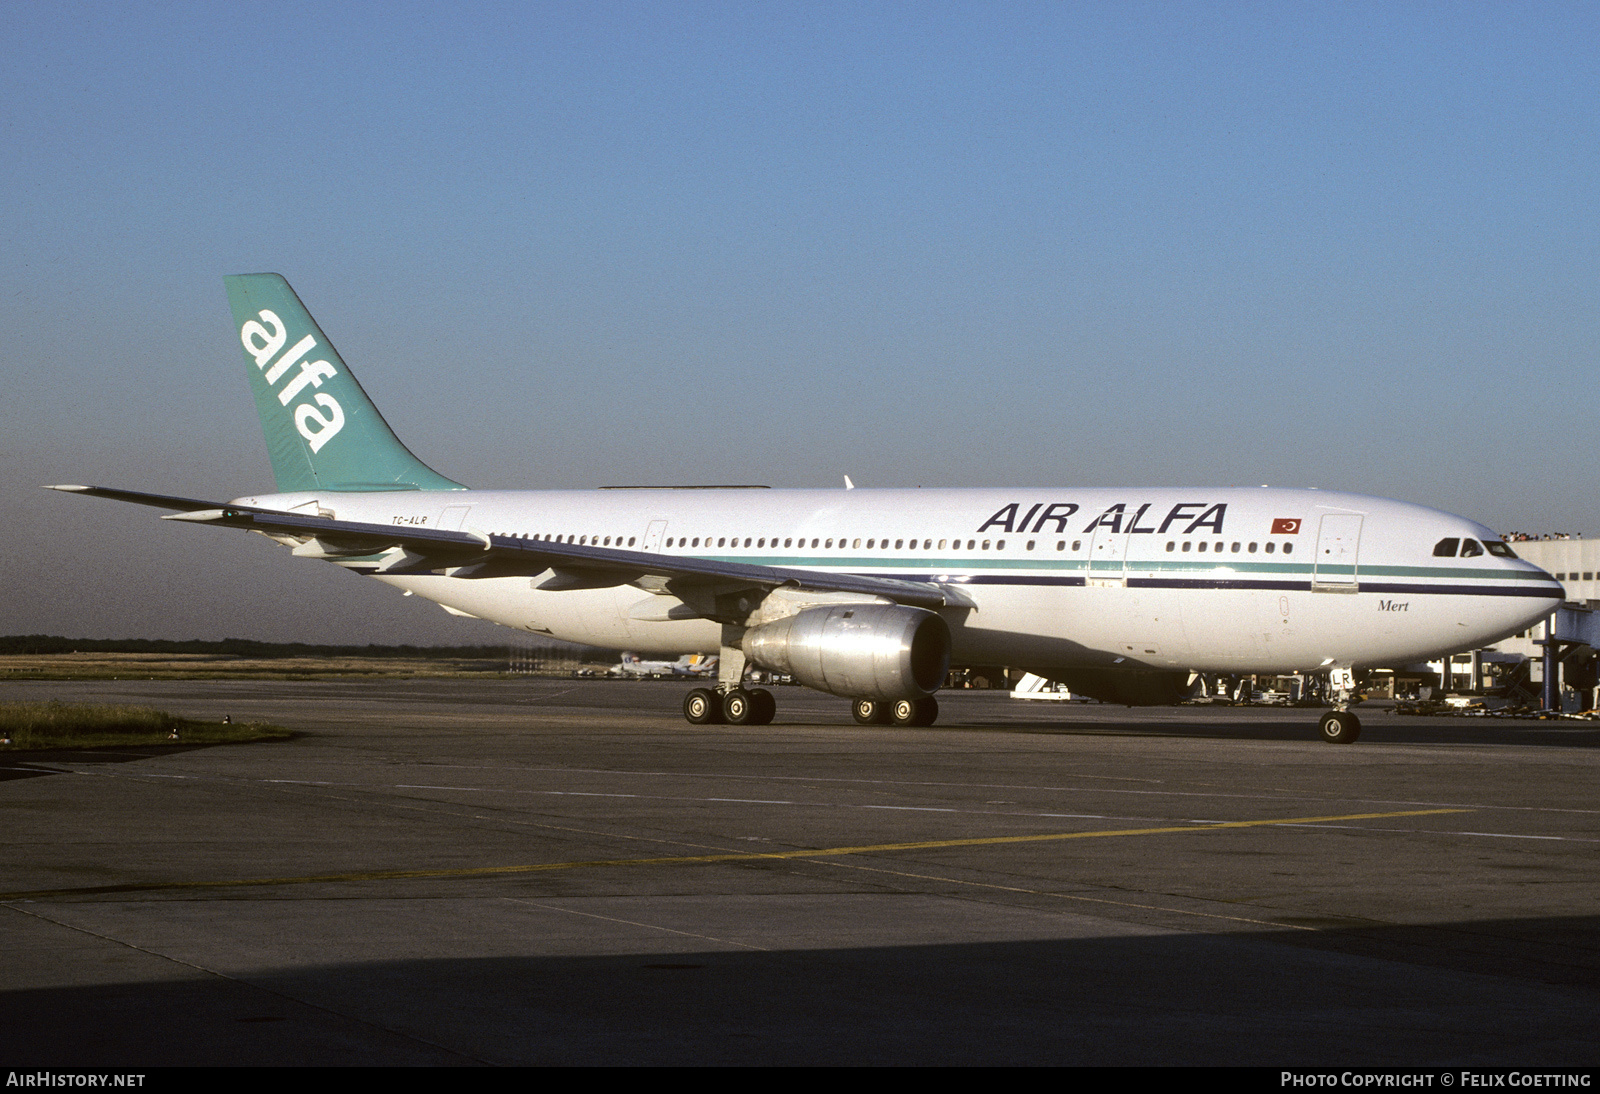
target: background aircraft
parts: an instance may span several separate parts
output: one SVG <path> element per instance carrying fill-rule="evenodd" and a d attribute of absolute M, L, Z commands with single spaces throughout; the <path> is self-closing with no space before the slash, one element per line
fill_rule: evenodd
<path fill-rule="evenodd" d="M 689 676 L 700 677 L 716 675 L 718 659 L 715 655 L 696 654 L 684 654 L 675 661 L 641 659 L 635 652 L 624 652 L 618 665 L 607 671 L 610 675 L 647 677 L 658 678 L 672 676 Z"/>

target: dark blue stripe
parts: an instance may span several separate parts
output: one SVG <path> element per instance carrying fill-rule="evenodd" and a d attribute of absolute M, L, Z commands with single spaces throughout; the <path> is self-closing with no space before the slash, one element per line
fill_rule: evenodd
<path fill-rule="evenodd" d="M 1455 585 L 1412 584 L 1362 581 L 1350 586 L 1360 593 L 1458 595 L 1465 596 L 1526 597 L 1563 599 L 1565 594 L 1559 587 L 1541 586 Z M 1270 581 L 1144 578 L 1128 578 L 1129 587 L 1213 589 L 1254 589 L 1280 591 L 1313 591 L 1313 584 L 1303 581 Z M 1326 584 L 1323 589 L 1339 589 L 1338 585 Z"/>
<path fill-rule="evenodd" d="M 1221 579 L 1175 578 L 1146 578 L 1130 577 L 1127 584 L 1131 587 L 1189 589 L 1252 589 L 1276 591 L 1310 591 L 1312 587 L 1310 581 L 1282 580 L 1253 580 L 1237 578 Z"/>
<path fill-rule="evenodd" d="M 941 580 L 938 576 L 922 573 L 859 573 L 855 576 L 870 577 L 879 577 L 908 582 L 945 584 L 958 587 L 976 585 L 1012 585 L 1058 587 L 1082 587 L 1086 585 L 1084 576 L 1019 576 L 988 574 L 965 575 L 952 579 Z"/>
<path fill-rule="evenodd" d="M 961 581 L 947 583 L 955 585 L 1031 585 L 1069 587 L 1073 586 L 1082 587 L 1086 585 L 1086 578 L 1080 575 L 1045 577 L 1029 577 L 991 574 L 987 575 L 973 575 Z"/>
<path fill-rule="evenodd" d="M 1541 585 L 1436 585 L 1361 581 L 1356 588 L 1361 593 L 1510 597 L 1524 597 L 1563 600 L 1566 594 L 1561 586 Z M 1313 587 L 1309 581 L 1281 580 L 1127 577 L 1128 587 L 1170 589 L 1283 591 L 1310 592 Z M 945 583 L 955 586 L 1086 587 L 1087 581 L 1082 575 L 1062 576 L 978 574 Z M 938 583 L 935 576 L 924 573 L 861 573 L 854 576 L 890 578 L 901 581 L 931 584 Z M 354 573 L 369 575 L 376 573 L 377 566 L 346 566 Z M 391 570 L 383 576 L 408 576 L 413 573 L 427 573 L 431 570 Z"/>
<path fill-rule="evenodd" d="M 1362 593 L 1451 595 L 1565 599 L 1565 592 L 1560 586 L 1542 585 L 1442 585 L 1361 581 L 1355 587 Z M 1314 588 L 1309 580 L 1165 578 L 1129 576 L 1127 586 L 1139 588 L 1286 591 L 1310 592 Z M 1082 576 L 1056 577 L 984 574 L 947 582 L 952 586 L 987 585 L 1060 587 L 1065 586 L 1085 587 L 1086 579 Z M 865 576 L 889 577 L 904 581 L 934 583 L 937 579 L 927 574 L 861 574 Z"/>
<path fill-rule="evenodd" d="M 1561 586 L 1489 586 L 1467 585 L 1433 585 L 1377 583 L 1361 582 L 1361 592 L 1439 594 L 1451 595 L 1528 597 L 1565 600 L 1565 592 Z"/>

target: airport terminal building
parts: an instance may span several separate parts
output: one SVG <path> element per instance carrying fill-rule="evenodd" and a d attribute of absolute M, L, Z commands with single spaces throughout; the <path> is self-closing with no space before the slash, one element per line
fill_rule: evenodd
<path fill-rule="evenodd" d="M 1568 601 L 1587 606 L 1592 602 L 1600 601 L 1600 539 L 1585 539 L 1581 536 L 1555 538 L 1507 539 L 1516 554 L 1550 573 L 1566 587 Z"/>

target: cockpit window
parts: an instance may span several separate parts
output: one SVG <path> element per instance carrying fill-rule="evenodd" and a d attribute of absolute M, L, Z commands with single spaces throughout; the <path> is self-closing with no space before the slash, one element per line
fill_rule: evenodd
<path fill-rule="evenodd" d="M 1433 549 L 1433 557 L 1456 557 L 1469 558 L 1478 557 L 1486 552 L 1494 557 L 1511 558 L 1518 557 L 1508 545 L 1502 541 L 1485 540 L 1481 543 L 1477 540 L 1470 538 L 1446 538 L 1439 541 Z"/>

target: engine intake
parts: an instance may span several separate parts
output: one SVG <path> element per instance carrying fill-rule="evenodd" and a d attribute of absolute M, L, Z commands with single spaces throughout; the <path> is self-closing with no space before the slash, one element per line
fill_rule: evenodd
<path fill-rule="evenodd" d="M 807 687 L 845 697 L 892 701 L 927 697 L 942 685 L 949 666 L 951 650 L 950 628 L 938 614 L 922 609 L 889 604 L 841 604 L 814 608 L 746 630 L 740 645 L 748 658 L 763 668 L 790 674 Z"/>

